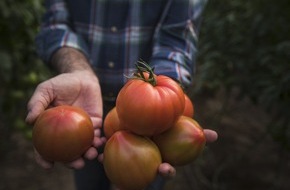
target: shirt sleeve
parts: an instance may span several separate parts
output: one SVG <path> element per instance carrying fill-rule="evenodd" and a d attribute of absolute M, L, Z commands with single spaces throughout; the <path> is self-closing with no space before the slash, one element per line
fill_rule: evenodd
<path fill-rule="evenodd" d="M 88 52 L 87 45 L 81 36 L 77 35 L 72 29 L 71 23 L 69 22 L 70 18 L 69 12 L 67 8 L 67 5 L 64 0 L 46 0 L 45 3 L 46 12 L 45 12 L 39 34 L 36 37 L 36 42 L 37 52 L 40 57 L 45 63 L 49 62 L 52 55 L 56 50 L 62 47 L 70 47 L 75 48 L 79 50 L 84 53 L 84 55 L 88 57 Z"/>
<path fill-rule="evenodd" d="M 155 38 L 152 57 L 150 63 L 154 68 L 155 73 L 165 75 L 175 79 L 185 86 L 185 87 L 190 85 L 195 71 L 195 62 L 197 51 L 197 47 L 199 24 L 201 14 L 206 3 L 206 0 L 170 0 L 164 10 L 160 23 L 155 32 Z"/>

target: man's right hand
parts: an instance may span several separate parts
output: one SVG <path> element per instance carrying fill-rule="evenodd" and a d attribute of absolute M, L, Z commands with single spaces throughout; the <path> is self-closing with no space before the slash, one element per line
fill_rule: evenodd
<path fill-rule="evenodd" d="M 98 156 L 97 147 L 100 147 L 104 143 L 105 139 L 101 138 L 100 129 L 102 125 L 103 107 L 100 84 L 98 79 L 88 62 L 87 58 L 79 51 L 75 49 L 66 47 L 60 49 L 53 55 L 51 65 L 60 74 L 39 84 L 37 87 L 28 104 L 28 113 L 26 118 L 26 122 L 33 125 L 37 117 L 45 110 L 50 107 L 61 105 L 68 105 L 80 107 L 89 114 L 95 128 L 95 137 L 91 148 L 83 155 L 87 159 L 93 159 Z M 45 168 L 52 168 L 53 163 L 45 160 L 35 151 L 35 157 L 38 164 Z M 82 168 L 84 164 L 84 158 L 80 158 L 72 162 L 66 164 L 70 167 L 75 168 Z"/>
<path fill-rule="evenodd" d="M 61 74 L 55 77 L 43 82 L 38 85 L 35 91 L 28 104 L 28 114 L 26 119 L 27 123 L 33 124 L 38 116 L 46 109 L 50 107 L 61 105 L 70 105 L 80 107 L 86 111 L 90 116 L 92 121 L 95 128 L 95 137 L 92 143 L 92 147 L 85 153 L 85 158 L 92 159 L 98 156 L 97 152 L 96 147 L 101 146 L 105 140 L 100 137 L 100 129 L 102 124 L 102 120 L 103 108 L 102 103 L 101 92 L 98 79 L 92 72 L 82 71 L 77 72 Z M 53 164 L 42 159 L 40 155 L 36 151 L 36 160 L 39 164 L 45 168 L 51 168 Z M 84 164 L 83 159 L 77 159 L 76 162 L 70 163 L 69 165 L 74 168 L 81 168 Z"/>

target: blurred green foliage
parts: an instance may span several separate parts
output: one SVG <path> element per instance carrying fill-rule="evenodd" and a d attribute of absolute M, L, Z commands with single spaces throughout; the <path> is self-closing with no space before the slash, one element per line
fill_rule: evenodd
<path fill-rule="evenodd" d="M 289 0 L 272 1 L 268 0 L 245 1 L 241 0 L 210 0 L 206 8 L 200 34 L 200 50 L 198 60 L 197 74 L 195 78 L 195 93 L 202 93 L 215 94 L 220 88 L 224 88 L 229 93 L 238 88 L 240 97 L 250 97 L 253 102 L 265 108 L 272 117 L 272 121 L 269 125 L 269 131 L 277 141 L 281 142 L 284 146 L 290 148 L 290 123 L 289 119 L 290 107 L 290 6 Z M 35 52 L 34 39 L 40 24 L 40 19 L 43 12 L 42 0 L 1 0 L 0 5 L 0 89 L 0 132 L 1 136 L 0 143 L 9 136 L 9 131 L 16 128 L 22 130 L 29 136 L 31 129 L 24 123 L 27 102 L 37 84 L 50 76 L 50 73 L 38 58 Z"/>
<path fill-rule="evenodd" d="M 210 0 L 206 9 L 200 35 L 200 50 L 198 70 L 195 83 L 195 90 L 199 93 L 215 94 L 220 88 L 225 89 L 228 95 L 238 88 L 238 98 L 249 97 L 256 104 L 264 108 L 270 115 L 271 121 L 267 127 L 274 138 L 282 144 L 286 148 L 290 149 L 290 42 L 290 1 L 286 0 L 273 1 L 267 0 L 244 1 L 242 0 Z"/>
<path fill-rule="evenodd" d="M 26 125 L 24 121 L 26 113 L 26 106 L 28 98 L 31 94 L 36 85 L 47 77 L 49 73 L 38 58 L 35 52 L 34 39 L 40 23 L 40 19 L 43 12 L 42 1 L 36 0 L 2 0 L 0 3 L 0 54 L 0 100 L 0 132 L 1 136 L 0 143 L 0 148 L 3 149 L 3 145 L 9 136 L 12 129 L 21 129 L 28 136 L 30 136 L 30 127 Z"/>

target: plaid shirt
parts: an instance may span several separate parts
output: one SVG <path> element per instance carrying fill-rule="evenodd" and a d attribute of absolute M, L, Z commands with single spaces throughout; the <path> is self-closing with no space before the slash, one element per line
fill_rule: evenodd
<path fill-rule="evenodd" d="M 185 86 L 191 84 L 194 71 L 194 64 L 197 51 L 197 36 L 200 17 L 205 4 L 206 0 L 48 0 L 46 3 L 46 12 L 43 19 L 41 30 L 36 39 L 37 50 L 44 62 L 48 62 L 51 56 L 58 48 L 66 46 L 75 48 L 80 50 L 87 56 L 96 72 L 101 84 L 103 95 L 107 97 L 115 96 L 123 85 L 126 79 L 124 76 L 129 74 L 135 66 L 136 61 L 141 59 L 149 63 L 155 67 L 156 74 L 163 74 L 171 77 L 179 81 Z"/>

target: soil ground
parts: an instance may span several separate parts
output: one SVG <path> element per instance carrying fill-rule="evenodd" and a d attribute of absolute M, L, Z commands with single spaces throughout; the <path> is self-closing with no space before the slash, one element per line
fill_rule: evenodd
<path fill-rule="evenodd" d="M 290 190 L 290 153 L 286 151 L 283 147 L 273 140 L 266 127 L 269 116 L 260 109 L 246 100 L 238 101 L 233 99 L 225 102 L 222 97 L 206 98 L 197 96 L 194 101 L 195 103 L 196 120 L 205 128 L 211 128 L 215 130 L 219 133 L 219 138 L 217 142 L 208 144 L 202 156 L 192 164 L 177 168 L 177 175 L 174 179 L 168 180 L 164 190 L 255 190 Z M 74 190 L 72 170 L 68 169 L 61 165 L 57 164 L 52 170 L 46 171 L 42 169 L 34 162 L 31 142 L 23 137 L 22 133 L 16 132 L 11 135 L 11 147 L 10 151 L 1 156 L 0 165 L 0 190 Z"/>

